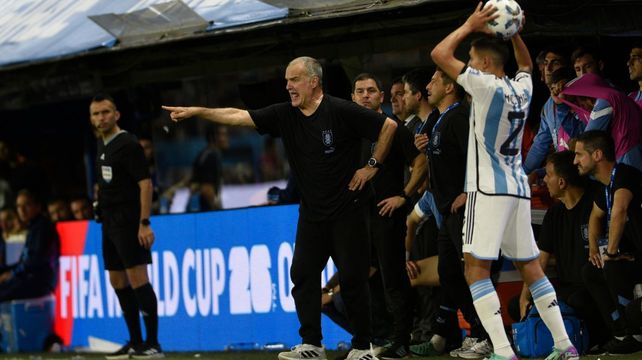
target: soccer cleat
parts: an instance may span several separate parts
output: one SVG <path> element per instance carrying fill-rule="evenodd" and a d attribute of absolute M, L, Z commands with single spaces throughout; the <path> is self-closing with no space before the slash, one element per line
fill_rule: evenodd
<path fill-rule="evenodd" d="M 485 358 L 485 360 L 518 360 L 517 356 L 515 355 L 510 356 L 512 357 L 506 357 L 498 355 L 494 353 L 492 353 L 490 357 Z"/>
<path fill-rule="evenodd" d="M 292 347 L 290 351 L 282 352 L 278 354 L 279 360 L 327 360 L 325 349 L 323 347 L 319 347 L 309 344 L 301 344 L 296 346 Z"/>
<path fill-rule="evenodd" d="M 149 344 L 145 343 L 136 348 L 135 352 L 132 356 L 132 358 L 137 359 L 155 359 L 164 358 L 165 356 L 159 344 Z"/>
<path fill-rule="evenodd" d="M 469 349 L 461 351 L 458 355 L 458 357 L 466 359 L 480 359 L 490 355 L 493 353 L 493 347 L 489 340 L 485 339 L 487 340 L 476 341 Z"/>
<path fill-rule="evenodd" d="M 348 355 L 345 360 L 379 360 L 378 358 L 373 355 L 370 349 L 361 350 L 357 349 L 352 349 L 348 354 Z"/>
<path fill-rule="evenodd" d="M 456 349 L 450 351 L 449 355 L 452 357 L 459 357 L 459 353 L 463 352 L 468 350 L 478 342 L 478 338 L 469 337 L 465 337 L 460 347 Z"/>
<path fill-rule="evenodd" d="M 410 352 L 414 355 L 424 357 L 433 356 L 437 356 L 442 355 L 445 351 L 438 351 L 430 340 L 419 344 L 409 346 Z"/>
<path fill-rule="evenodd" d="M 575 347 L 574 346 L 570 346 L 564 350 L 556 349 L 558 348 L 553 348 L 553 351 L 549 356 L 544 359 L 547 360 L 579 360 L 580 358 L 579 354 Z"/>
<path fill-rule="evenodd" d="M 135 354 L 135 346 L 129 342 L 125 343 L 121 348 L 114 352 L 105 356 L 106 360 L 112 360 L 129 359 L 131 355 Z"/>
<path fill-rule="evenodd" d="M 376 355 L 379 359 L 388 360 L 404 359 L 410 355 L 409 350 L 407 345 L 399 344 L 394 344 L 384 351 Z"/>
<path fill-rule="evenodd" d="M 627 336 L 620 340 L 614 337 L 604 345 L 603 348 L 608 354 L 613 355 L 621 355 L 634 353 L 642 350 L 642 344 L 636 340 L 631 336 Z"/>

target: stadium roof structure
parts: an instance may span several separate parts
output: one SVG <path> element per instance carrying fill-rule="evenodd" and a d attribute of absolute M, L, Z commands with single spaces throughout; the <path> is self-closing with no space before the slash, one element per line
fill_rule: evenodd
<path fill-rule="evenodd" d="M 335 58 L 431 45 L 463 21 L 477 2 L 468 0 L 119 0 L 8 0 L 0 2 L 0 93 L 0 106 L 19 109 L 29 102 L 47 102 L 86 96 L 98 89 L 112 89 L 185 79 L 223 71 L 278 64 L 302 54 L 326 58 Z M 642 0 L 519 0 L 528 17 L 526 36 L 642 36 Z"/>

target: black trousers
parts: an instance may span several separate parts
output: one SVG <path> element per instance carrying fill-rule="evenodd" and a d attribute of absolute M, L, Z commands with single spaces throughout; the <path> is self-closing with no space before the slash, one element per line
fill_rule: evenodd
<path fill-rule="evenodd" d="M 488 338 L 474 307 L 471 293 L 464 274 L 462 258 L 462 239 L 463 217 L 463 208 L 455 214 L 443 214 L 443 222 L 437 239 L 439 256 L 438 271 L 440 280 L 440 284 L 443 292 L 442 305 L 452 309 L 460 309 L 464 317 L 471 327 L 471 336 L 477 338 Z"/>
<path fill-rule="evenodd" d="M 386 303 L 389 311 L 393 317 L 393 331 L 391 339 L 394 343 L 409 345 L 413 322 L 413 307 L 415 298 L 411 288 L 410 281 L 406 272 L 405 249 L 404 243 L 406 231 L 406 211 L 402 208 L 396 210 L 391 217 L 383 217 L 378 214 L 379 208 L 372 204 L 369 208 L 369 226 L 370 238 L 379 269 L 386 297 Z"/>
<path fill-rule="evenodd" d="M 369 278 L 369 286 L 371 298 L 371 310 L 372 342 L 378 344 L 388 339 L 392 333 L 392 326 L 393 320 L 391 315 L 388 311 L 386 305 L 383 286 L 381 277 L 378 272 Z M 333 297 L 332 301 L 322 307 L 322 313 L 350 334 L 354 334 L 347 315 L 345 304 L 339 291 Z"/>
<path fill-rule="evenodd" d="M 606 261 L 603 269 L 598 269 L 589 263 L 584 266 L 583 273 L 583 278 L 592 296 L 595 300 L 598 306 L 600 312 L 612 331 L 614 336 L 623 336 L 627 334 L 640 334 L 640 329 L 627 323 L 626 318 L 626 307 L 633 299 L 633 288 L 635 284 L 642 281 L 642 272 L 641 261 L 637 255 L 635 261 Z"/>
<path fill-rule="evenodd" d="M 369 349 L 371 337 L 370 318 L 370 300 L 368 284 L 369 263 L 369 247 L 364 214 L 356 207 L 345 212 L 339 219 L 331 221 L 309 222 L 299 217 L 296 242 L 290 274 L 294 285 L 292 292 L 300 325 L 299 333 L 303 343 L 320 346 L 322 337 L 321 326 L 321 273 L 331 256 L 338 269 L 342 297 L 345 303 L 350 325 L 353 330 L 352 347 L 356 349 Z"/>

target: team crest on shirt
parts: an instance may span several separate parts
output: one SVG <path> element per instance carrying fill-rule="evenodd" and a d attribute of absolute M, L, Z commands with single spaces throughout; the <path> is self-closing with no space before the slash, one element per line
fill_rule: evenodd
<path fill-rule="evenodd" d="M 324 145 L 329 147 L 333 145 L 333 135 L 332 130 L 323 130 L 322 133 L 322 137 Z"/>
<path fill-rule="evenodd" d="M 435 148 L 439 147 L 440 143 L 440 132 L 434 132 L 432 135 L 430 140 L 431 142 L 432 147 Z"/>
<path fill-rule="evenodd" d="M 112 169 L 110 166 L 101 166 L 101 173 L 102 177 L 105 182 L 110 183 L 111 181 L 113 176 Z"/>
<path fill-rule="evenodd" d="M 584 244 L 588 244 L 589 234 L 588 224 L 583 224 L 579 226 L 581 227 L 580 228 L 582 239 L 583 240 Z"/>

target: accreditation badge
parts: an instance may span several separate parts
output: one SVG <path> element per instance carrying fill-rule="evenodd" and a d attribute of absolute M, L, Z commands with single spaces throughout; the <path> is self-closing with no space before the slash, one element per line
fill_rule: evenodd
<path fill-rule="evenodd" d="M 102 177 L 105 182 L 110 183 L 112 179 L 112 167 L 108 166 L 101 166 L 101 169 Z"/>

